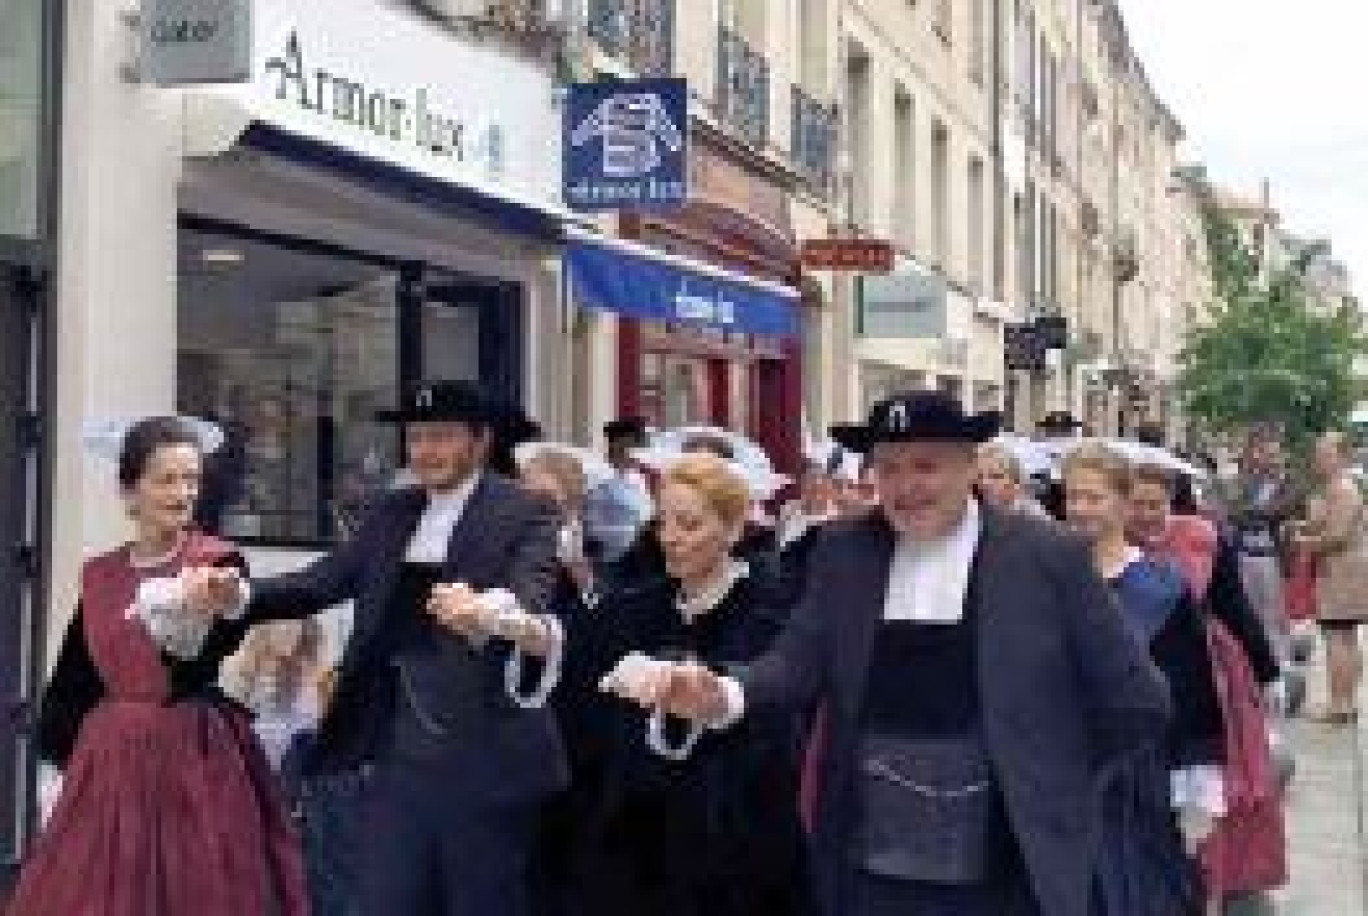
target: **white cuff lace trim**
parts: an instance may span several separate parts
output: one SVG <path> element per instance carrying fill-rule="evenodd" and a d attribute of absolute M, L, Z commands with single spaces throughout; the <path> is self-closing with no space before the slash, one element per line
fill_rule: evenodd
<path fill-rule="evenodd" d="M 657 706 L 648 721 L 646 743 L 653 752 L 666 759 L 676 762 L 682 762 L 691 755 L 707 728 L 704 722 L 691 722 L 689 729 L 683 740 L 677 744 L 671 744 L 666 733 L 666 713 Z"/>
<path fill-rule="evenodd" d="M 505 665 L 505 688 L 510 699 L 522 709 L 539 709 L 545 707 L 560 679 L 566 644 L 566 635 L 562 623 L 553 615 L 542 615 L 536 618 L 548 629 L 552 650 L 541 660 L 542 670 L 535 688 L 530 692 L 524 692 L 521 688 L 524 674 L 526 654 L 514 643 L 512 654 Z"/>
<path fill-rule="evenodd" d="M 133 604 L 125 611 L 125 618 L 140 622 L 160 649 L 175 658 L 182 660 L 194 659 L 200 654 L 216 617 L 200 615 L 185 609 L 185 581 L 180 577 L 152 577 L 140 582 Z M 240 619 L 245 612 L 250 596 L 250 587 L 243 581 L 238 600 L 234 606 L 219 613 L 217 617 L 232 620 Z"/>

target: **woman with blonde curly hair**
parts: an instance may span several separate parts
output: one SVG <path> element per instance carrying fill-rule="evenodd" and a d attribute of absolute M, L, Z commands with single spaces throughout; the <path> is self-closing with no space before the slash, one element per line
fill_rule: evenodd
<path fill-rule="evenodd" d="M 644 717 L 639 707 L 599 692 L 591 699 L 607 714 L 597 722 L 611 754 L 598 771 L 574 774 L 598 815 L 583 822 L 571 848 L 579 851 L 564 895 L 585 912 L 626 913 L 790 916 L 810 912 L 798 802 L 797 737 L 792 719 L 784 714 L 759 715 L 734 730 L 715 732 L 689 726 L 658 713 Z M 595 614 L 596 632 L 578 649 L 594 658 L 595 683 L 619 658 L 690 658 L 719 669 L 745 664 L 765 651 L 782 624 L 782 616 L 769 606 L 769 590 L 760 573 L 731 552 L 745 528 L 752 493 L 732 464 L 713 454 L 685 453 L 662 471 L 659 494 L 659 539 L 669 577 L 663 582 L 607 595 Z"/>

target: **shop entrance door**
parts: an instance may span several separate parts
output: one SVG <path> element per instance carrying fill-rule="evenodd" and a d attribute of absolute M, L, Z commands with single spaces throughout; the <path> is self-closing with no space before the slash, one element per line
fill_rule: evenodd
<path fill-rule="evenodd" d="M 31 770 L 25 751 L 25 723 L 29 709 L 34 635 L 32 587 L 36 581 L 37 562 L 34 511 L 35 507 L 37 430 L 30 399 L 37 306 L 40 288 L 25 271 L 0 264 L 0 862 L 4 867 L 0 884 L 20 856 L 32 799 Z"/>

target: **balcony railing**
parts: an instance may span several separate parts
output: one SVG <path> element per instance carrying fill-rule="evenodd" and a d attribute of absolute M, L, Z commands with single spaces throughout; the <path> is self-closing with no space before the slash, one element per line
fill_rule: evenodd
<path fill-rule="evenodd" d="M 675 25 L 674 0 L 590 0 L 588 30 L 590 35 L 606 53 L 624 62 L 640 76 L 663 76 L 673 72 Z"/>
<path fill-rule="evenodd" d="M 724 27 L 719 30 L 717 57 L 718 67 L 715 106 L 719 119 L 736 130 L 742 137 L 755 146 L 763 147 L 768 143 L 770 122 L 770 68 L 766 58 L 751 48 L 744 38 Z"/>
<path fill-rule="evenodd" d="M 559 47 L 565 36 L 565 24 L 547 0 L 400 0 L 404 5 L 431 21 L 478 37 L 499 36 L 539 54 Z"/>
<path fill-rule="evenodd" d="M 810 186 L 824 195 L 830 194 L 834 188 L 834 172 L 838 138 L 838 111 L 835 104 L 823 104 L 795 86 L 793 90 L 792 161 L 796 170 Z"/>

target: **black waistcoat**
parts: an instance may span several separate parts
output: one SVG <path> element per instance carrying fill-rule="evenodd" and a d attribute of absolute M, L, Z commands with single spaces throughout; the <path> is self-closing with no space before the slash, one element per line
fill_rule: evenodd
<path fill-rule="evenodd" d="M 405 562 L 396 581 L 389 610 L 394 626 L 395 651 L 390 656 L 395 672 L 395 713 L 390 748 L 398 757 L 420 759 L 444 758 L 478 745 L 487 729 L 490 711 L 491 665 L 464 637 L 448 632 L 424 611 L 432 586 L 443 580 L 441 567 Z"/>

